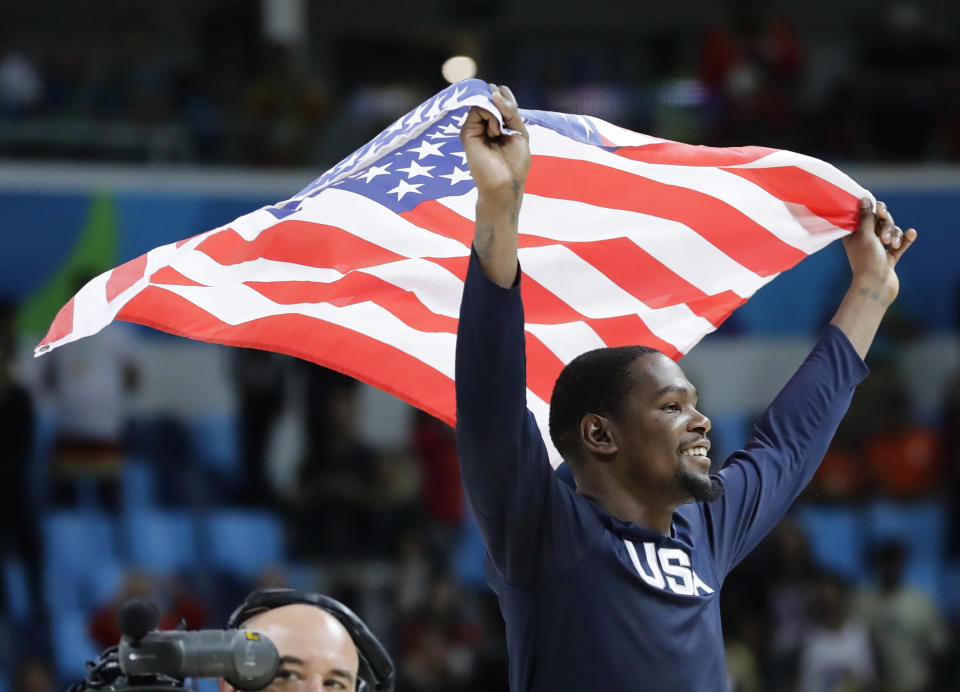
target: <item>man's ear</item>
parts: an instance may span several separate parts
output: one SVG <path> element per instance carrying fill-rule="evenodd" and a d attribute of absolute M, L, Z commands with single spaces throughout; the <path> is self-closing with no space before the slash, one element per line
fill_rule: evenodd
<path fill-rule="evenodd" d="M 616 432 L 615 427 L 609 418 L 596 414 L 590 413 L 581 418 L 580 429 L 581 442 L 589 453 L 605 461 L 619 450 L 616 438 Z"/>

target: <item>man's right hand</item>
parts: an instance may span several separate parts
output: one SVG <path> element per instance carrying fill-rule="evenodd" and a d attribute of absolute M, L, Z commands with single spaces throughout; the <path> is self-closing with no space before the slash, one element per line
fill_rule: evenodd
<path fill-rule="evenodd" d="M 461 130 L 461 138 L 470 171 L 476 185 L 478 194 L 474 246 L 485 274 L 497 284 L 506 287 L 513 285 L 517 269 L 517 225 L 524 187 L 530 164 L 530 155 L 527 131 L 519 112 L 516 100 L 508 88 L 491 85 L 494 103 L 502 115 L 505 125 L 520 134 L 504 135 L 496 118 L 486 110 L 475 107 L 470 110 Z"/>

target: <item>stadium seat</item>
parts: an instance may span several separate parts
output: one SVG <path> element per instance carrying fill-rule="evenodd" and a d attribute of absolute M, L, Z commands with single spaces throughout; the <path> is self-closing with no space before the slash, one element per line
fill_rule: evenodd
<path fill-rule="evenodd" d="M 251 578 L 265 568 L 283 561 L 284 552 L 282 527 L 278 518 L 267 512 L 240 510 L 218 510 L 210 512 L 203 521 L 201 555 L 209 560 L 214 569 L 240 577 Z"/>
<path fill-rule="evenodd" d="M 26 570 L 21 560 L 8 557 L 2 561 L 2 567 L 4 574 L 5 593 L 0 594 L 0 603 L 6 604 L 5 612 L 14 620 L 21 621 L 28 619 L 32 615 Z"/>
<path fill-rule="evenodd" d="M 947 519 L 943 508 L 934 502 L 899 503 L 888 501 L 877 501 L 868 508 L 867 514 L 868 539 L 871 546 L 885 540 L 894 539 L 901 541 L 908 549 L 911 555 L 926 558 L 936 558 L 942 555 L 945 539 Z"/>
<path fill-rule="evenodd" d="M 486 550 L 481 532 L 471 512 L 467 512 L 452 558 L 452 570 L 458 582 L 477 588 L 484 588 L 486 584 L 484 572 L 484 557 Z"/>
<path fill-rule="evenodd" d="M 822 506 L 805 504 L 797 507 L 793 515 L 806 534 L 814 562 L 820 567 L 834 572 L 841 576 L 854 581 L 862 581 L 864 560 L 863 547 L 863 517 L 856 509 L 843 506 Z"/>
<path fill-rule="evenodd" d="M 189 424 L 194 454 L 199 462 L 228 478 L 236 478 L 243 472 L 240 467 L 239 448 L 235 419 L 231 416 L 208 416 L 190 420 Z"/>
<path fill-rule="evenodd" d="M 102 560 L 78 577 L 77 584 L 78 602 L 87 609 L 100 605 L 112 599 L 119 591 L 128 570 L 122 563 L 116 560 Z"/>
<path fill-rule="evenodd" d="M 58 611 L 52 623 L 51 640 L 58 675 L 63 681 L 76 682 L 86 677 L 85 661 L 96 659 L 99 654 L 89 637 L 85 612 L 79 610 Z"/>
<path fill-rule="evenodd" d="M 147 461 L 135 458 L 125 460 L 122 475 L 122 506 L 125 512 L 129 513 L 153 507 L 156 502 L 156 491 L 152 468 Z"/>
<path fill-rule="evenodd" d="M 84 604 L 83 577 L 104 562 L 115 562 L 117 557 L 115 532 L 111 521 L 105 514 L 96 511 L 85 510 L 81 511 L 59 511 L 48 514 L 42 521 L 42 530 L 44 545 L 44 592 L 48 605 L 53 612 L 63 609 L 81 608 Z"/>
<path fill-rule="evenodd" d="M 121 548 L 124 559 L 133 566 L 157 573 L 177 572 L 194 566 L 197 558 L 196 533 L 197 526 L 194 517 L 186 511 L 141 509 L 125 515 L 121 531 Z"/>

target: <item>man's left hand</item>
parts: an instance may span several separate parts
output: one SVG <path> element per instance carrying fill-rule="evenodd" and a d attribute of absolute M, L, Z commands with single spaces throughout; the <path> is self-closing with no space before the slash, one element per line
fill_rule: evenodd
<path fill-rule="evenodd" d="M 895 264 L 917 238 L 917 231 L 911 228 L 904 232 L 896 224 L 885 203 L 878 201 L 875 214 L 871 209 L 870 198 L 862 198 L 860 202 L 860 222 L 858 231 L 844 238 L 844 245 L 853 274 L 853 283 L 888 305 L 896 298 L 899 288 L 899 280 L 895 272 Z"/>

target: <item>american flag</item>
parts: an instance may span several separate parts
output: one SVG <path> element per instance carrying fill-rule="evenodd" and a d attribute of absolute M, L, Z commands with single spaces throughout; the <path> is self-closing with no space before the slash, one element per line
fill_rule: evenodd
<path fill-rule="evenodd" d="M 470 80 L 454 84 L 416 108 L 287 201 L 253 211 L 224 226 L 151 251 L 93 279 L 62 308 L 36 351 L 37 355 L 95 333 L 117 318 L 195 339 L 282 352 L 333 368 L 387 391 L 448 422 L 455 422 L 454 355 L 459 303 L 471 245 L 476 194 L 458 133 L 471 105 L 499 115 L 484 81 Z M 681 144 L 630 131 L 591 117 L 523 109 L 533 159 L 519 222 L 526 328 L 528 406 L 537 418 L 555 464 L 561 462 L 546 434 L 550 393 L 561 366 L 583 351 L 607 345 L 646 344 L 679 359 L 765 283 L 857 226 L 858 198 L 869 193 L 831 165 L 800 154 L 760 147 L 714 148 Z"/>

